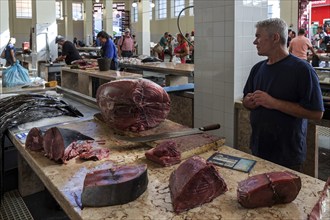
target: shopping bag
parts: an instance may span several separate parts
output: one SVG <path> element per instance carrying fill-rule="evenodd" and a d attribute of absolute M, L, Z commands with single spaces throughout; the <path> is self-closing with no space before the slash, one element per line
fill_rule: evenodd
<path fill-rule="evenodd" d="M 2 79 L 4 88 L 5 87 L 12 87 L 26 84 L 31 82 L 29 77 L 28 70 L 23 67 L 19 64 L 19 61 L 16 61 L 16 63 L 10 67 L 3 71 L 3 79 Z"/>

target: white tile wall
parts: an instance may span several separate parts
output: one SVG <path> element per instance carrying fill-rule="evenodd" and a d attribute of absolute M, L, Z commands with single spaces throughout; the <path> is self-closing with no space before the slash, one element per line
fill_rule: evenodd
<path fill-rule="evenodd" d="M 226 144 L 233 147 L 234 139 L 234 104 L 235 100 L 241 98 L 244 85 L 251 68 L 256 62 L 264 58 L 258 57 L 256 50 L 253 44 L 255 29 L 254 25 L 258 21 L 266 18 L 267 14 L 267 0 L 254 1 L 238 0 L 194 0 L 196 36 L 195 34 L 195 77 L 194 126 L 197 127 L 212 123 L 221 123 L 221 129 L 211 133 L 226 137 Z M 245 4 L 249 2 L 249 5 Z"/>

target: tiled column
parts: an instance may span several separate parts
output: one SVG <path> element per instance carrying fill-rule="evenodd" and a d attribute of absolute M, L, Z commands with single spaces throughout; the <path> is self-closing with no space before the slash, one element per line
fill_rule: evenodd
<path fill-rule="evenodd" d="M 138 5 L 138 21 L 137 30 L 135 30 L 139 49 L 139 54 L 148 55 L 150 55 L 150 12 L 151 8 L 150 5 L 150 1 L 143 0 L 145 1 L 141 1 Z"/>
<path fill-rule="evenodd" d="M 0 54 L 8 42 L 9 38 L 10 38 L 9 23 L 9 7 L 8 0 L 1 0 L 0 3 L 0 12 L 1 10 L 0 17 Z M 5 60 L 4 59 L 0 59 L 0 63 L 4 65 L 5 64 Z"/>
<path fill-rule="evenodd" d="M 112 10 L 113 4 L 113 0 L 105 0 L 104 3 L 105 10 L 104 8 L 103 13 L 104 11 L 103 18 L 103 28 L 109 35 L 113 36 L 113 8 Z"/>
<path fill-rule="evenodd" d="M 252 43 L 254 39 L 255 29 L 254 25 L 258 21 L 267 18 L 267 0 L 256 1 L 234 0 L 219 1 L 207 0 L 194 0 L 195 27 L 195 72 L 194 78 L 195 84 L 194 107 L 194 127 L 198 127 L 216 122 L 221 124 L 221 129 L 212 133 L 226 138 L 226 145 L 234 147 L 234 103 L 236 99 L 242 98 L 243 88 L 251 68 L 256 62 L 262 58 L 257 55 L 255 47 Z"/>
<path fill-rule="evenodd" d="M 86 42 L 86 45 L 92 45 L 93 43 L 93 1 L 89 0 L 84 0 L 84 8 L 85 12 L 84 17 L 84 42 Z"/>
<path fill-rule="evenodd" d="M 32 36 L 33 40 L 33 51 L 37 51 L 37 60 L 47 60 L 51 58 L 54 59 L 57 55 L 57 45 L 55 45 L 55 40 L 57 33 L 56 12 L 55 1 L 51 0 L 45 0 L 41 1 L 37 0 L 32 0 L 32 23 L 34 28 L 34 32 Z M 35 64 L 32 62 L 33 70 Z"/>
<path fill-rule="evenodd" d="M 63 5 L 64 12 L 65 30 L 65 38 L 68 40 L 72 41 L 74 37 L 73 34 L 73 27 L 72 10 L 72 0 L 64 0 Z"/>

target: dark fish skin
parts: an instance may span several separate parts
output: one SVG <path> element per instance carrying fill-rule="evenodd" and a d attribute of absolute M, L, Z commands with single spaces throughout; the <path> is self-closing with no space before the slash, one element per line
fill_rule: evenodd
<path fill-rule="evenodd" d="M 56 117 L 59 116 L 64 115 L 76 117 L 82 117 L 83 115 L 79 110 L 65 102 L 49 96 L 37 94 L 19 94 L 21 95 L 12 96 L 0 99 L 0 139 L 3 135 L 3 134 L 8 128 L 29 122 L 35 121 L 44 118 Z"/>

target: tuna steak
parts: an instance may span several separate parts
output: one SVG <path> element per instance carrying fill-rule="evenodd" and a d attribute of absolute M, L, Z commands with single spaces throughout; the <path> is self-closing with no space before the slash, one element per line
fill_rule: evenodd
<path fill-rule="evenodd" d="M 288 171 L 282 172 L 273 172 L 261 174 L 249 177 L 249 178 L 238 183 L 237 194 L 238 201 L 243 207 L 248 208 L 264 207 L 271 206 L 277 204 L 288 203 L 293 201 L 297 196 L 301 188 L 301 181 L 300 177 Z"/>
<path fill-rule="evenodd" d="M 84 183 L 83 190 L 81 198 L 83 207 L 96 207 L 118 205 L 127 203 L 132 201 L 136 199 L 146 191 L 148 183 L 147 168 L 148 167 L 144 164 L 140 165 L 130 166 L 123 166 L 112 169 L 100 170 L 88 173 L 85 178 Z"/>
<path fill-rule="evenodd" d="M 44 131 L 41 131 L 39 128 L 35 127 L 29 130 L 25 143 L 25 147 L 33 151 L 39 151 L 43 150 L 43 137 Z"/>
<path fill-rule="evenodd" d="M 207 162 L 202 158 L 198 156 L 193 156 L 184 162 L 171 174 L 169 184 L 170 189 L 173 208 L 176 213 L 180 213 L 181 212 L 201 205 L 205 203 L 210 202 L 215 198 L 220 195 L 224 193 L 228 190 L 227 186 L 224 180 L 213 165 Z"/>

